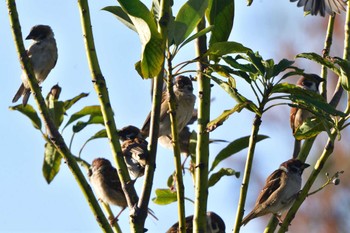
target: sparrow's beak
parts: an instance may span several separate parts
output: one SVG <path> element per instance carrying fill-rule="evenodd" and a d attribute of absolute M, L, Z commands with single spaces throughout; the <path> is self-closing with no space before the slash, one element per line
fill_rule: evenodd
<path fill-rule="evenodd" d="M 305 163 L 302 165 L 302 168 L 303 170 L 310 166 L 309 164 Z"/>

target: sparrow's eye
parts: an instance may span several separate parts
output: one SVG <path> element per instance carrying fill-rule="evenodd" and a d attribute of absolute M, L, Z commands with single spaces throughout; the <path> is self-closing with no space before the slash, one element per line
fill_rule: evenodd
<path fill-rule="evenodd" d="M 292 166 L 289 168 L 290 172 L 295 173 L 299 172 L 299 169 L 297 167 L 293 166 Z"/>
<path fill-rule="evenodd" d="M 311 88 L 313 84 L 313 82 L 305 81 L 304 80 L 303 85 L 309 88 Z"/>

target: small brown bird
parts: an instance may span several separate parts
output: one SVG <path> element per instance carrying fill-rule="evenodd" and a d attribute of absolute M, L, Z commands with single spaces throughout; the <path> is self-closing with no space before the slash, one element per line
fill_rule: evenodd
<path fill-rule="evenodd" d="M 97 158 L 93 160 L 93 161 L 88 173 L 89 179 L 99 199 L 105 203 L 109 204 L 116 205 L 122 208 L 122 209 L 112 221 L 111 219 L 111 224 L 118 220 L 118 218 L 120 215 L 126 208 L 128 206 L 127 201 L 120 182 L 117 171 L 111 164 L 109 160 L 102 158 Z M 157 220 L 158 220 L 151 209 L 148 209 L 148 213 Z"/>
<path fill-rule="evenodd" d="M 136 179 L 143 176 L 145 168 L 149 154 L 148 149 L 148 143 L 142 136 L 140 131 L 137 127 L 129 125 L 121 129 L 118 133 L 122 142 L 122 150 L 127 167 L 130 175 Z"/>
<path fill-rule="evenodd" d="M 280 165 L 279 169 L 275 170 L 266 180 L 265 186 L 260 193 L 258 197 L 255 205 L 252 211 L 243 219 L 241 224 L 245 225 L 251 220 L 258 217 L 271 213 L 275 215 L 278 219 L 281 224 L 283 222 L 280 216 L 282 211 L 289 209 L 295 200 L 301 188 L 302 179 L 301 177 L 304 169 L 311 165 L 304 163 L 299 160 L 295 159 L 291 159 L 286 161 Z"/>
<path fill-rule="evenodd" d="M 34 41 L 26 52 L 31 62 L 32 67 L 38 84 L 41 84 L 46 78 L 50 72 L 55 66 L 57 61 L 58 56 L 56 43 L 53 32 L 50 26 L 44 25 L 35 25 L 31 30 L 29 34 L 26 38 L 26 40 L 30 39 L 34 40 Z M 19 89 L 11 102 L 16 103 L 23 94 L 22 104 L 23 103 L 24 107 L 27 103 L 31 92 L 29 84 L 28 78 L 25 72 L 23 70 L 21 77 L 22 83 Z"/>
<path fill-rule="evenodd" d="M 216 214 L 217 213 L 211 212 L 207 212 L 207 233 L 225 233 L 225 224 L 221 217 Z M 193 215 L 186 217 L 185 222 L 186 220 L 186 233 L 192 233 L 193 229 Z M 179 232 L 178 227 L 179 223 L 178 222 L 174 224 L 166 233 L 177 233 Z"/>
<path fill-rule="evenodd" d="M 305 13 L 306 12 L 310 12 L 312 16 L 313 15 L 317 15 L 318 13 L 323 17 L 325 16 L 325 12 L 332 16 L 336 13 L 340 15 L 341 11 L 345 11 L 346 9 L 346 5 L 345 1 L 341 0 L 291 0 L 289 1 L 294 2 L 298 1 L 297 5 L 298 7 L 302 7 L 303 5 Z"/>
<path fill-rule="evenodd" d="M 308 111 L 304 109 L 293 107 L 292 106 L 290 113 L 290 124 L 292 129 L 293 135 L 294 135 L 296 131 L 303 123 L 306 119 L 311 117 L 314 115 Z M 297 81 L 296 85 L 301 88 L 318 93 L 319 93 L 319 87 L 320 83 L 324 80 L 322 78 L 315 74 L 305 74 Z M 299 153 L 301 145 L 301 143 L 299 140 L 295 139 L 293 158 L 297 157 Z"/>
<path fill-rule="evenodd" d="M 116 205 L 122 208 L 122 209 L 115 218 L 112 222 L 116 221 L 121 213 L 125 210 L 128 205 L 125 195 L 122 189 L 121 183 L 118 176 L 117 171 L 111 164 L 109 160 L 102 158 L 97 158 L 93 160 L 93 161 L 88 174 L 91 184 L 95 191 L 99 199 L 105 203 L 108 204 Z"/>
<path fill-rule="evenodd" d="M 175 108 L 178 130 L 179 133 L 185 127 L 190 120 L 192 116 L 193 111 L 196 97 L 193 93 L 193 87 L 191 79 L 185 76 L 176 76 L 175 82 L 173 86 L 173 90 L 175 95 L 176 109 Z M 160 113 L 159 132 L 159 136 L 171 136 L 171 125 L 169 113 L 169 95 L 167 91 L 164 91 L 162 95 L 161 108 Z M 149 136 L 150 124 L 150 113 L 147 117 L 141 130 L 142 135 L 146 138 Z"/>

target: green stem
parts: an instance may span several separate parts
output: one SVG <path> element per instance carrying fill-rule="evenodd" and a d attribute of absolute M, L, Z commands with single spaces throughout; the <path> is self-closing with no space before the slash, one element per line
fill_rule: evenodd
<path fill-rule="evenodd" d="M 206 217 L 208 193 L 208 189 L 209 145 L 209 133 L 205 130 L 210 120 L 210 102 L 211 94 L 210 79 L 203 74 L 206 68 L 206 64 L 208 64 L 208 59 L 205 57 L 200 60 L 197 64 L 198 70 L 197 76 L 198 82 L 199 99 L 198 108 L 198 123 L 196 155 L 195 180 L 195 208 L 193 222 L 193 232 L 206 232 Z M 196 56 L 201 57 L 207 50 L 207 39 L 205 34 L 196 40 Z M 205 19 L 203 18 L 200 22 L 197 27 L 198 32 L 205 28 Z"/>
<path fill-rule="evenodd" d="M 14 0 L 7 0 L 7 4 L 11 25 L 16 46 L 21 64 L 27 74 L 30 87 L 35 101 L 38 107 L 41 116 L 45 124 L 51 142 L 62 156 L 77 182 L 85 197 L 103 232 L 113 233 L 113 232 L 98 202 L 93 193 L 91 188 L 85 178 L 73 156 L 67 146 L 62 136 L 59 132 L 52 119 L 49 111 L 46 105 L 40 89 L 36 81 L 30 61 L 25 51 L 23 43 L 21 30 L 16 4 Z"/>
<path fill-rule="evenodd" d="M 93 36 L 88 1 L 86 0 L 78 0 L 78 3 L 80 12 L 84 41 L 93 84 L 94 84 L 94 88 L 97 94 L 105 124 L 105 126 L 111 149 L 116 165 L 119 177 L 130 209 L 134 207 L 138 200 L 138 196 L 132 183 L 126 166 L 122 155 L 116 124 L 114 120 L 114 115 L 108 93 L 106 82 L 100 68 L 99 64 Z M 143 232 L 143 227 L 135 217 L 130 215 L 130 227 L 136 232 Z"/>
<path fill-rule="evenodd" d="M 251 172 L 254 155 L 255 148 L 256 144 L 256 138 L 258 134 L 261 123 L 261 118 L 259 115 L 255 115 L 255 118 L 253 124 L 251 135 L 249 140 L 249 144 L 248 151 L 243 179 L 240 191 L 240 197 L 238 205 L 236 219 L 235 226 L 233 231 L 234 233 L 238 233 L 240 231 L 241 223 L 244 213 L 244 209 L 249 183 Z"/>

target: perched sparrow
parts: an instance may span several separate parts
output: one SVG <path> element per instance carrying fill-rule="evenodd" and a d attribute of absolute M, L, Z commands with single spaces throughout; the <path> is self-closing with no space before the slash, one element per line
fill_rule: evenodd
<path fill-rule="evenodd" d="M 125 209 L 128 206 L 126 198 L 121 186 L 121 183 L 118 176 L 117 171 L 111 164 L 109 160 L 102 158 L 98 158 L 93 160 L 93 161 L 88 174 L 91 184 L 95 191 L 98 198 L 104 202 L 104 203 L 109 204 L 116 205 L 122 208 L 122 209 L 115 218 L 112 222 L 118 219 L 119 216 Z"/>
<path fill-rule="evenodd" d="M 193 94 L 193 87 L 192 82 L 189 77 L 181 76 L 177 76 L 174 83 L 173 90 L 175 95 L 176 107 L 176 115 L 178 130 L 178 132 L 182 132 L 181 131 L 191 119 L 194 108 L 195 100 L 196 96 Z M 169 96 L 168 92 L 164 91 L 162 96 L 162 100 L 160 114 L 159 132 L 159 136 L 171 136 L 171 125 L 169 113 L 169 108 L 168 104 L 169 100 Z M 150 113 L 146 119 L 143 126 L 141 131 L 143 136 L 148 138 L 150 127 Z"/>
<path fill-rule="evenodd" d="M 292 129 L 293 135 L 294 135 L 296 131 L 303 123 L 306 119 L 311 117 L 314 115 L 308 111 L 307 110 L 294 107 L 292 107 L 290 113 L 290 124 Z M 317 75 L 313 74 L 305 74 L 297 81 L 296 85 L 301 88 L 318 93 L 319 93 L 319 85 L 323 80 L 322 78 Z M 300 141 L 295 139 L 295 143 L 294 147 L 293 158 L 295 158 L 298 156 L 300 149 Z"/>
<path fill-rule="evenodd" d="M 50 72 L 55 66 L 57 61 L 58 56 L 56 43 L 52 29 L 46 25 L 35 25 L 31 30 L 29 34 L 26 38 L 27 40 L 30 39 L 34 40 L 34 42 L 29 48 L 26 52 L 31 62 L 34 73 L 38 84 L 41 84 L 46 78 Z M 16 103 L 23 94 L 23 98 L 22 102 L 24 106 L 27 104 L 31 92 L 27 76 L 23 70 L 21 77 L 22 83 L 19 89 L 11 102 Z"/>
<path fill-rule="evenodd" d="M 216 214 L 217 213 L 211 212 L 207 212 L 207 233 L 225 233 L 225 224 L 221 217 Z M 193 215 L 186 217 L 186 233 L 192 233 L 193 229 Z M 178 223 L 176 223 L 165 233 L 178 233 Z"/>
<path fill-rule="evenodd" d="M 304 163 L 299 160 L 295 159 L 291 159 L 281 164 L 279 169 L 273 172 L 267 179 L 264 187 L 260 193 L 257 199 L 255 206 L 251 212 L 242 220 L 242 225 L 246 225 L 251 219 L 265 215 L 269 213 L 273 213 L 278 219 L 281 224 L 282 222 L 281 217 L 281 212 L 288 209 L 293 203 L 297 196 L 301 188 L 301 183 L 302 181 L 301 176 L 304 169 L 311 165 Z"/>
<path fill-rule="evenodd" d="M 117 171 L 111 164 L 109 160 L 102 158 L 97 158 L 93 160 L 93 161 L 88 173 L 89 178 L 92 185 L 99 199 L 105 203 L 109 204 L 116 205 L 122 208 L 118 215 L 110 222 L 113 223 L 118 220 L 118 218 L 123 211 L 125 210 L 128 205 L 125 195 L 121 186 L 121 183 L 118 176 Z M 157 220 L 158 220 L 151 209 L 148 209 L 148 213 Z"/>
<path fill-rule="evenodd" d="M 143 176 L 148 156 L 148 143 L 142 136 L 139 129 L 133 126 L 128 126 L 121 129 L 118 133 L 122 142 L 122 150 L 126 164 L 128 168 L 129 174 L 133 176 L 136 179 Z"/>
<path fill-rule="evenodd" d="M 298 1 L 297 6 L 299 7 L 304 6 L 304 11 L 309 12 L 313 15 L 318 15 L 316 14 L 320 13 L 320 15 L 324 17 L 326 12 L 327 13 L 333 17 L 334 13 L 340 14 L 341 10 L 345 11 L 346 9 L 345 10 L 346 3 L 342 0 L 291 0 L 289 1 L 294 2 Z"/>

